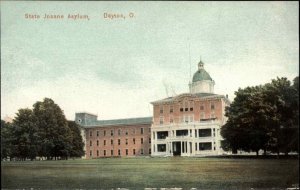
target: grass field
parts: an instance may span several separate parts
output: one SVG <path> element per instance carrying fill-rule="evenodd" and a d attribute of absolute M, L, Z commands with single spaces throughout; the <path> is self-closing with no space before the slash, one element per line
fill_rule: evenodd
<path fill-rule="evenodd" d="M 298 183 L 299 175 L 299 165 L 297 159 L 239 159 L 217 158 L 193 158 L 171 157 L 169 158 L 114 158 L 91 160 L 46 161 L 4 162 L 1 163 L 1 185 L 2 189 L 18 189 L 22 188 L 45 189 L 113 189 L 122 188 L 133 189 L 156 188 L 178 188 L 189 189 L 193 188 L 200 189 L 232 189 L 283 188 L 292 187 Z"/>

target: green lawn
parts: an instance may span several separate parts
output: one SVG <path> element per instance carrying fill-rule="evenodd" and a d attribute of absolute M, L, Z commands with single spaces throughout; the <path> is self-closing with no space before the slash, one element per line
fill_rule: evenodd
<path fill-rule="evenodd" d="M 231 189 L 270 188 L 282 188 L 291 187 L 298 183 L 299 175 L 299 165 L 297 159 L 239 159 L 217 158 L 189 158 L 175 157 L 173 158 L 114 158 L 91 160 L 46 161 L 6 162 L 1 162 L 1 185 L 2 189 L 32 188 L 37 189 L 111 189 L 124 188 L 133 189 L 156 188 L 178 188 L 189 189 L 193 188 L 202 189 Z"/>

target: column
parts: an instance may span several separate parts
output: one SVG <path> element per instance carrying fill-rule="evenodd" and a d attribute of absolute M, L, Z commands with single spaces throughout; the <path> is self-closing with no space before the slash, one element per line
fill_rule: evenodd
<path fill-rule="evenodd" d="M 182 141 L 180 141 L 181 145 L 181 153 L 183 153 L 183 145 Z"/>
<path fill-rule="evenodd" d="M 185 145 L 185 153 L 188 153 L 187 144 L 188 144 L 186 140 Z"/>
<path fill-rule="evenodd" d="M 166 154 L 170 153 L 169 152 L 169 144 L 170 143 L 166 142 Z"/>

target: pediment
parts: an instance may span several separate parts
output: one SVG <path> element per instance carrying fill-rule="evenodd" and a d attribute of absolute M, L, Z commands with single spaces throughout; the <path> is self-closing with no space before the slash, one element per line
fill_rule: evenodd
<path fill-rule="evenodd" d="M 192 100 L 193 98 L 193 100 L 197 98 L 197 96 L 193 94 L 189 93 L 183 93 L 185 94 L 181 94 L 175 97 L 174 96 L 174 101 L 179 102 L 188 100 Z"/>

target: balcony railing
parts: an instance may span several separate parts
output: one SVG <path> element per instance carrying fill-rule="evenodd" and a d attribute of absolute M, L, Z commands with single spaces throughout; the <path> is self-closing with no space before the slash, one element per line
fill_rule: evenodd
<path fill-rule="evenodd" d="M 159 127 L 174 126 L 183 127 L 191 125 L 199 125 L 214 124 L 221 125 L 221 121 L 219 120 L 209 120 L 205 121 L 201 121 L 185 122 L 174 123 L 158 124 L 154 124 L 155 127 Z"/>

